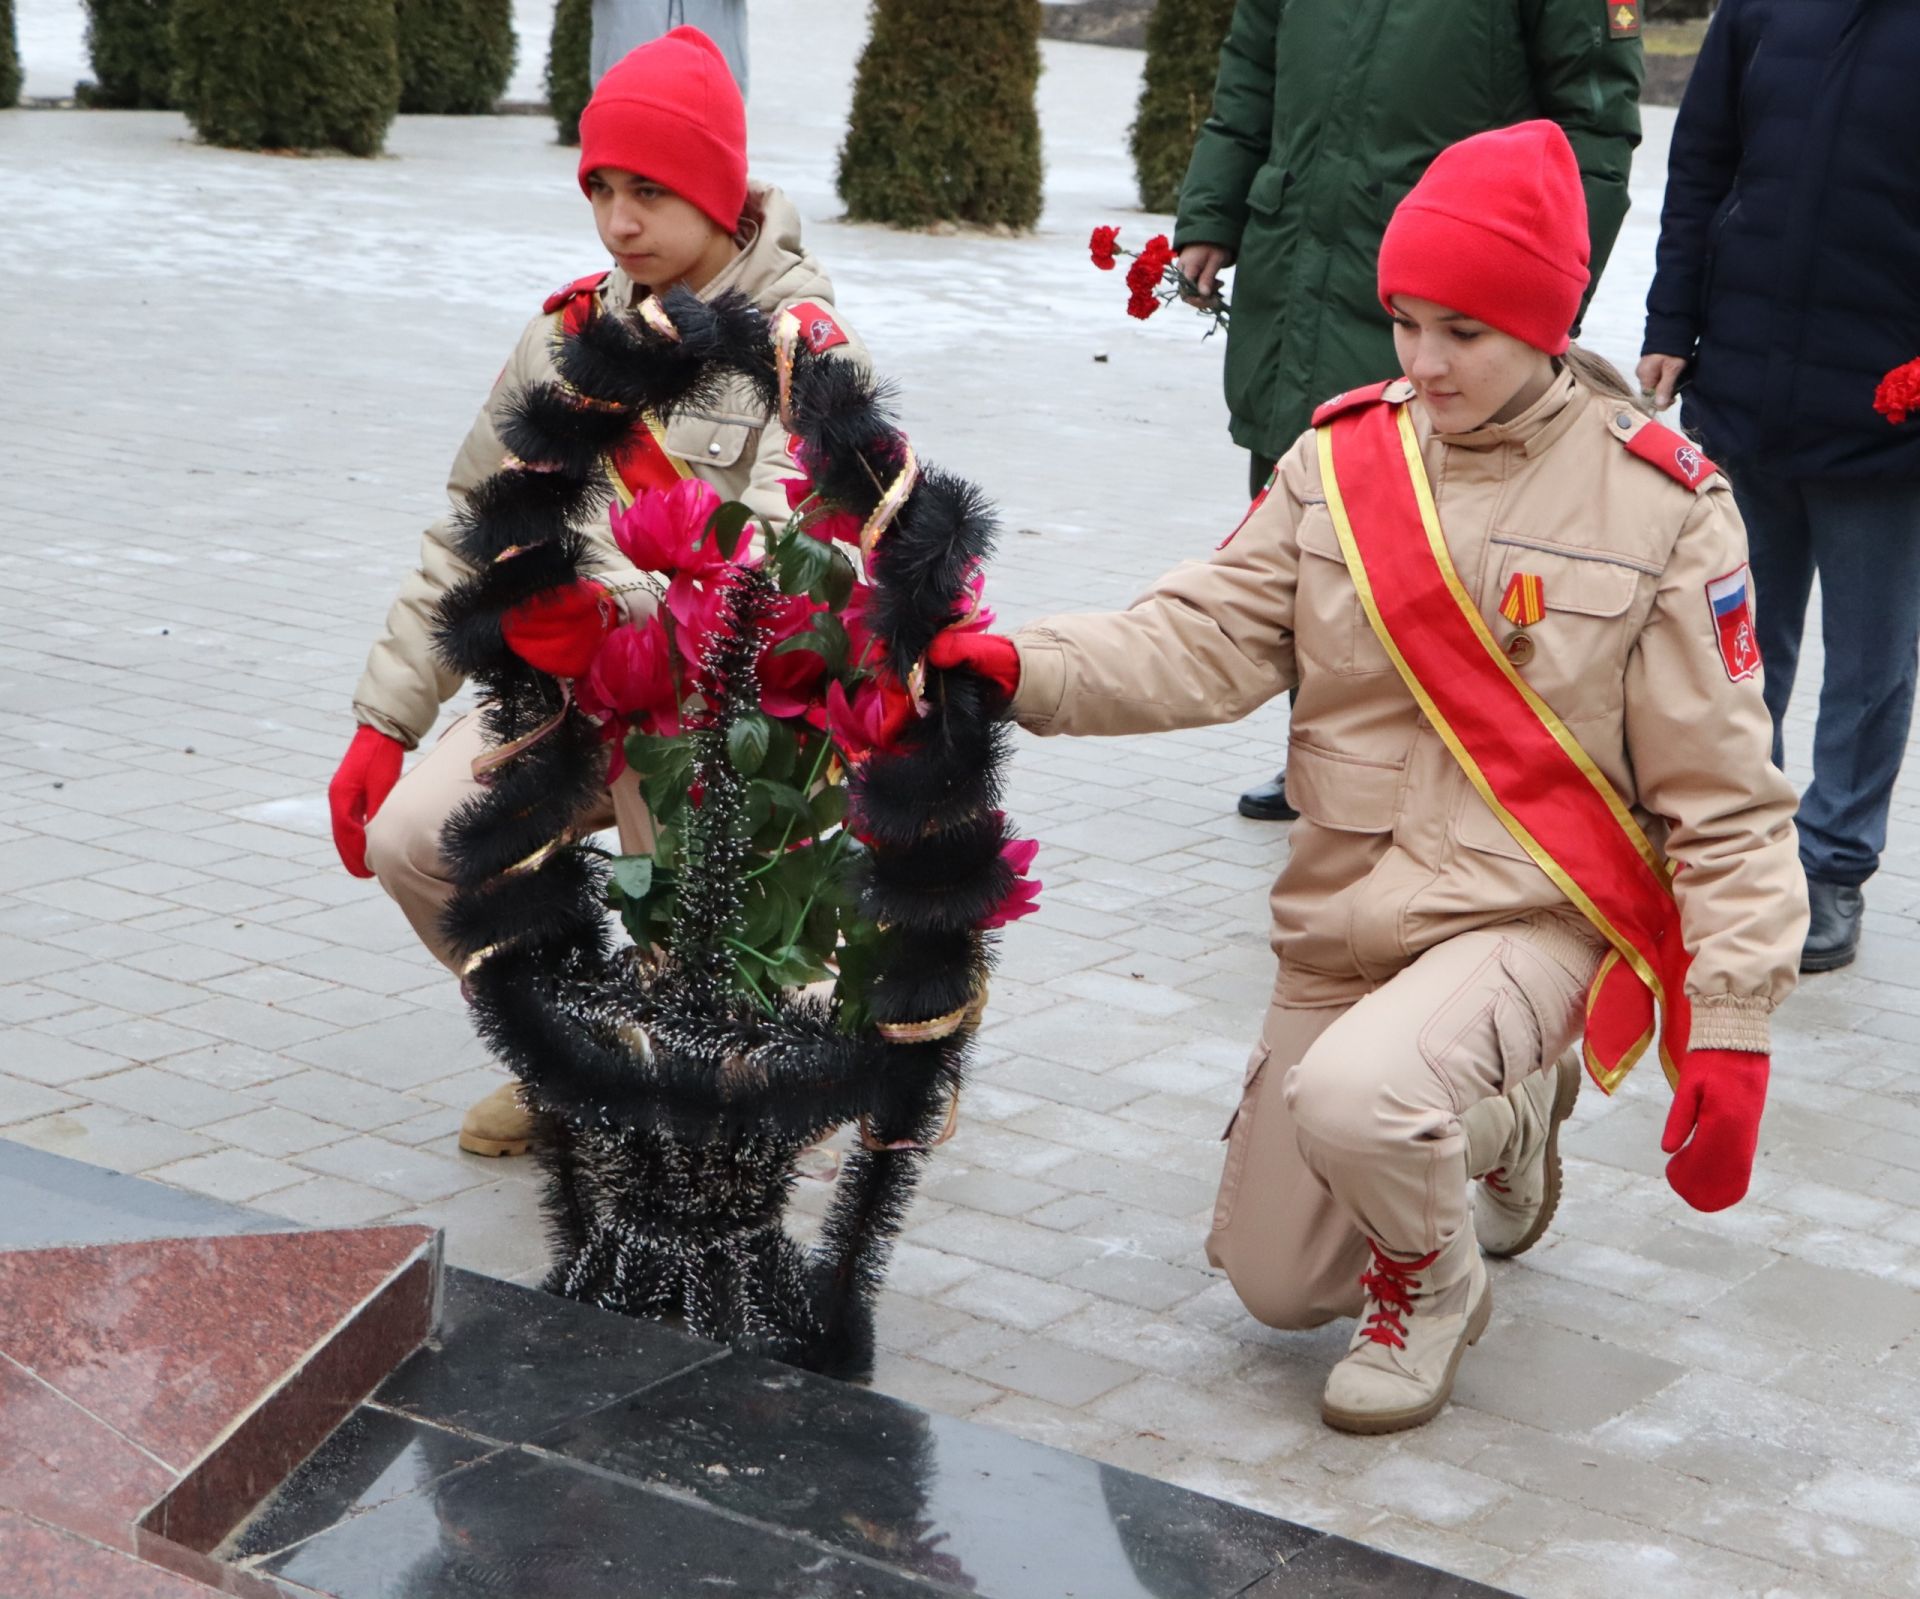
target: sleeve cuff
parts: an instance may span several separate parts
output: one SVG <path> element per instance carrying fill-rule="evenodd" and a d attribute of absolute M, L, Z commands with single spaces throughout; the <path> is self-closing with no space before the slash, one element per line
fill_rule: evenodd
<path fill-rule="evenodd" d="M 1013 636 L 1021 665 L 1019 682 L 1011 703 L 1012 717 L 1023 727 L 1036 734 L 1044 735 L 1051 731 L 1065 696 L 1067 673 L 1065 653 L 1058 641 L 1043 633 L 1023 632 Z"/>
<path fill-rule="evenodd" d="M 1695 358 L 1698 342 L 1698 329 L 1690 324 L 1670 319 L 1649 319 L 1646 324 L 1641 355 L 1655 354 L 1680 357 L 1690 361 Z"/>
<path fill-rule="evenodd" d="M 356 720 L 360 725 L 367 726 L 397 741 L 408 751 L 418 747 L 422 736 L 390 716 L 362 702 L 356 701 L 353 707 Z"/>
<path fill-rule="evenodd" d="M 1696 1050 L 1726 1050 L 1771 1055 L 1770 1022 L 1773 1006 L 1769 1000 L 1726 995 L 1694 996 L 1689 1048 Z"/>

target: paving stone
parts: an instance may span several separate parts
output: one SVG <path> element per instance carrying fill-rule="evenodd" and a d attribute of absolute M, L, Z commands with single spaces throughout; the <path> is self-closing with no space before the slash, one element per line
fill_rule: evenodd
<path fill-rule="evenodd" d="M 307 1068 L 257 1084 L 256 1097 L 323 1119 L 338 1119 L 344 1124 L 370 1131 L 419 1115 L 422 1109 L 421 1101 L 329 1072 Z"/>
<path fill-rule="evenodd" d="M 127 1063 L 122 1057 L 82 1046 L 64 1038 L 57 1038 L 37 1029 L 21 1028 L 11 1030 L 8 1036 L 5 1059 L 8 1071 L 13 1075 L 51 1086 L 60 1086 L 124 1069 Z"/>
<path fill-rule="evenodd" d="M 67 1035 L 77 1044 L 120 1056 L 129 1061 L 148 1063 L 209 1046 L 214 1041 L 206 1034 L 185 1029 L 151 1017 L 120 1015 L 112 1023 Z"/>
<path fill-rule="evenodd" d="M 309 1226 L 324 1227 L 354 1226 L 382 1220 L 407 1207 L 407 1202 L 390 1192 L 332 1177 L 314 1177 L 260 1196 L 251 1202 L 253 1207 Z"/>
<path fill-rule="evenodd" d="M 84 1103 L 39 1119 L 8 1127 L 6 1138 L 47 1152 L 133 1175 L 207 1151 L 212 1146 L 206 1137 L 155 1122 L 108 1105 Z"/>
<path fill-rule="evenodd" d="M 167 1057 L 166 1070 L 221 1088 L 242 1089 L 296 1073 L 302 1069 L 299 1064 L 281 1056 L 233 1043 L 213 1043 L 202 1048 Z"/>
<path fill-rule="evenodd" d="M 261 1155 L 273 1157 L 295 1156 L 350 1137 L 349 1130 L 335 1123 L 323 1121 L 282 1106 L 269 1106 L 205 1125 L 205 1136 Z"/>
<path fill-rule="evenodd" d="M 491 1174 L 477 1157 L 450 1159 L 373 1136 L 359 1136 L 316 1148 L 299 1157 L 299 1164 L 315 1172 L 340 1177 L 389 1191 L 418 1203 L 443 1199 L 484 1182 Z"/>
<path fill-rule="evenodd" d="M 148 1175 L 156 1180 L 232 1202 L 246 1202 L 296 1183 L 304 1176 L 297 1168 L 240 1149 L 224 1148 L 153 1169 Z"/>
<path fill-rule="evenodd" d="M 245 1095 L 220 1088 L 152 1066 L 141 1066 L 86 1081 L 87 1093 L 94 1099 L 168 1125 L 190 1129 L 257 1110 L 259 1102 Z"/>
<path fill-rule="evenodd" d="M 986 1266 L 970 1273 L 938 1295 L 938 1302 L 1026 1332 L 1037 1330 L 1095 1302 L 1092 1295 L 1073 1288 L 998 1267 Z"/>
<path fill-rule="evenodd" d="M 1017 1339 L 995 1354 L 969 1364 L 968 1374 L 1003 1388 L 1068 1407 L 1084 1404 L 1138 1376 L 1138 1369 L 1036 1336 Z"/>
<path fill-rule="evenodd" d="M 0 1074 L 0 1126 L 37 1119 L 82 1103 L 76 1096 L 36 1083 Z"/>
<path fill-rule="evenodd" d="M 1716 1312 L 1736 1324 L 1766 1332 L 1806 1348 L 1834 1350 L 1857 1359 L 1871 1359 L 1910 1338 L 1920 1324 L 1920 1293 L 1909 1287 L 1802 1261 L 1781 1260 L 1726 1293 L 1716 1304 Z"/>

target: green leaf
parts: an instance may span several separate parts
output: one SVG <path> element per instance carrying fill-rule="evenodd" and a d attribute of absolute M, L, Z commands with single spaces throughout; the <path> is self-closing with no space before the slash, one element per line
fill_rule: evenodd
<path fill-rule="evenodd" d="M 773 816 L 774 808 L 771 796 L 768 792 L 769 784 L 757 779 L 749 783 L 742 807 L 742 831 L 748 838 L 756 838 L 769 824 Z"/>
<path fill-rule="evenodd" d="M 766 757 L 760 770 L 767 777 L 776 780 L 785 780 L 792 776 L 798 749 L 798 741 L 794 728 L 786 722 L 769 719 L 770 737 Z"/>
<path fill-rule="evenodd" d="M 783 641 L 771 652 L 776 655 L 802 650 L 819 654 L 825 662 L 830 673 L 838 676 L 844 669 L 850 648 L 850 642 L 844 626 L 832 612 L 824 610 L 816 613 L 808 630 Z"/>
<path fill-rule="evenodd" d="M 802 830 L 802 836 L 812 836 L 814 830 L 813 813 L 806 797 L 800 790 L 789 784 L 758 779 L 753 786 L 765 790 L 771 803 L 775 809 L 793 819 Z"/>
<path fill-rule="evenodd" d="M 820 583 L 831 566 L 834 553 L 827 545 L 809 535 L 801 535 L 782 547 L 777 558 L 777 573 L 781 592 L 790 595 L 807 593 Z"/>
<path fill-rule="evenodd" d="M 687 786 L 683 774 L 661 773 L 645 777 L 641 782 L 642 795 L 652 818 L 658 823 L 669 823 L 677 820 L 684 811 L 687 803 Z"/>
<path fill-rule="evenodd" d="M 780 988 L 797 987 L 823 980 L 831 974 L 828 968 L 807 951 L 797 946 L 789 946 L 772 952 L 767 957 L 767 980 Z"/>
<path fill-rule="evenodd" d="M 740 940 L 758 950 L 776 944 L 782 936 L 795 908 L 777 882 L 762 877 L 751 885 L 744 911 Z"/>
<path fill-rule="evenodd" d="M 742 774 L 750 777 L 760 770 L 767 757 L 772 735 L 770 720 L 761 712 L 749 711 L 741 714 L 727 730 L 727 746 L 730 763 Z"/>
<path fill-rule="evenodd" d="M 844 783 L 823 786 L 811 798 L 810 809 L 814 831 L 821 834 L 844 821 L 847 809 L 847 789 Z"/>
<path fill-rule="evenodd" d="M 612 886 L 622 895 L 635 901 L 644 900 L 653 886 L 655 860 L 650 855 L 624 855 L 615 858 L 612 864 L 610 878 Z"/>
<path fill-rule="evenodd" d="M 655 831 L 655 845 L 652 858 L 654 863 L 656 879 L 666 874 L 669 868 L 677 866 L 680 848 L 679 832 L 674 826 L 657 824 Z"/>
<path fill-rule="evenodd" d="M 844 607 L 851 595 L 857 575 L 852 564 L 844 552 L 836 546 L 823 546 L 827 556 L 825 568 L 808 587 L 807 591 L 811 597 L 828 605 L 836 612 Z"/>
<path fill-rule="evenodd" d="M 709 520 L 707 530 L 716 538 L 720 552 L 729 561 L 735 560 L 745 539 L 746 530 L 754 515 L 743 502 L 729 501 L 720 506 Z"/>
<path fill-rule="evenodd" d="M 644 777 L 666 769 L 674 763 L 684 749 L 683 741 L 645 733 L 639 730 L 628 734 L 624 744 L 624 751 L 627 763 Z"/>

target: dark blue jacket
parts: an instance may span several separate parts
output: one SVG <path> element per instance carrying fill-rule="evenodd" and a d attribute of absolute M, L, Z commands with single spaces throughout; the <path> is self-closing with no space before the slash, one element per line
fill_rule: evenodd
<path fill-rule="evenodd" d="M 1655 280 L 1649 294 L 1644 352 L 1691 357 L 1685 415 L 1714 453 L 1753 458 L 1786 477 L 1920 478 L 1920 419 L 1895 427 L 1873 410 L 1874 389 L 1885 372 L 1920 355 L 1920 0 L 1721 0 L 1674 126 Z"/>

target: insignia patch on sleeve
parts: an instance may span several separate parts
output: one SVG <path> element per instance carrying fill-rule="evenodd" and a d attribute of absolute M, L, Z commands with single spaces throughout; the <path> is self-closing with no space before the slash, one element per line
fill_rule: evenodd
<path fill-rule="evenodd" d="M 1608 10 L 1609 37 L 1616 39 L 1638 37 L 1641 31 L 1640 0 L 1603 0 Z"/>
<path fill-rule="evenodd" d="M 1749 567 L 1743 563 L 1740 567 L 1707 583 L 1706 593 L 1714 623 L 1723 664 L 1731 681 L 1737 682 L 1754 677 L 1762 665 L 1754 628 Z"/>
<path fill-rule="evenodd" d="M 828 311 L 815 302 L 797 302 L 788 309 L 797 322 L 801 341 L 816 355 L 849 342 L 848 337 Z"/>
<path fill-rule="evenodd" d="M 1225 549 L 1260 508 L 1271 492 L 1278 477 L 1279 467 L 1277 463 L 1266 483 L 1252 501 L 1240 521 L 1216 546 L 1216 551 Z"/>

